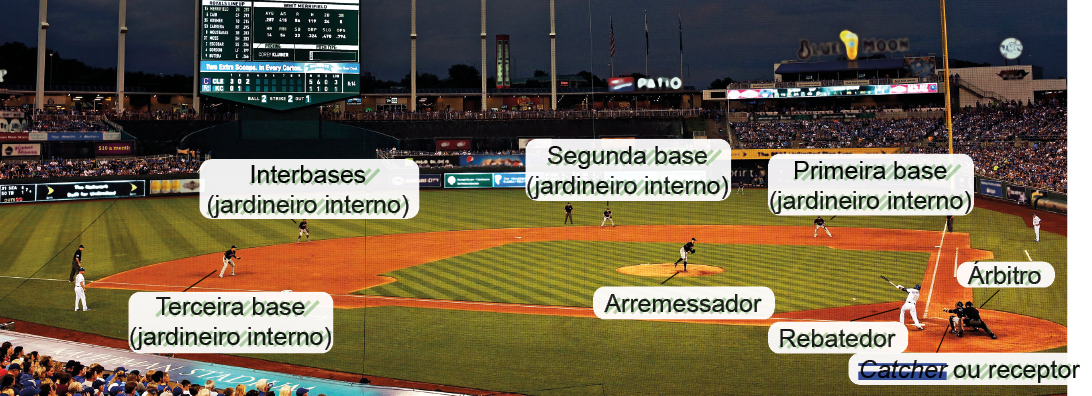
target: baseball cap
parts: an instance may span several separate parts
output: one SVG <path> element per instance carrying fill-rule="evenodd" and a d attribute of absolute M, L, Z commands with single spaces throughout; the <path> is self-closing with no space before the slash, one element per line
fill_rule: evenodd
<path fill-rule="evenodd" d="M 296 390 L 296 395 L 298 396 L 302 396 L 307 394 L 309 390 L 309 389 L 301 387 Z"/>
<path fill-rule="evenodd" d="M 123 367 L 118 366 L 114 371 L 114 372 L 123 371 L 128 371 Z"/>
<path fill-rule="evenodd" d="M 86 271 L 85 268 L 81 267 L 79 270 L 79 272 L 84 272 Z"/>
<path fill-rule="evenodd" d="M 234 249 L 237 247 L 234 245 L 232 245 L 231 248 Z"/>
<path fill-rule="evenodd" d="M 84 245 L 80 244 L 82 245 L 79 245 L 79 248 L 84 248 Z"/>
<path fill-rule="evenodd" d="M 11 364 L 6 368 L 9 370 L 22 370 L 22 366 L 19 364 L 13 364 L 15 363 Z"/>
<path fill-rule="evenodd" d="M 178 396 L 182 395 L 183 393 L 183 391 L 181 387 L 174 387 L 172 391 L 173 395 Z"/>

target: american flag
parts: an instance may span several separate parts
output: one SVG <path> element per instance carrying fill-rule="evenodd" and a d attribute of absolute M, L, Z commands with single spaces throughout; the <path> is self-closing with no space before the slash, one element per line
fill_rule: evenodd
<path fill-rule="evenodd" d="M 612 17 L 611 15 L 610 24 L 610 56 L 613 57 L 615 53 L 615 42 L 613 28 L 613 22 Z"/>

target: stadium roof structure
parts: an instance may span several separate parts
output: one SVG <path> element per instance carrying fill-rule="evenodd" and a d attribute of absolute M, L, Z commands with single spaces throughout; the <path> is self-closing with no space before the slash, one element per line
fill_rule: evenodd
<path fill-rule="evenodd" d="M 904 59 L 871 59 L 869 60 L 847 61 L 815 62 L 803 63 L 789 63 L 781 64 L 775 69 L 775 74 L 809 73 L 847 71 L 860 70 L 874 70 L 901 69 L 904 65 Z"/>

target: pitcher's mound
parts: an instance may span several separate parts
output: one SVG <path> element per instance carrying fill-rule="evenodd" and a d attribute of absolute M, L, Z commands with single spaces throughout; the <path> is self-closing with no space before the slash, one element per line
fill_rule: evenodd
<path fill-rule="evenodd" d="M 725 269 L 716 266 L 688 264 L 686 272 L 682 272 L 683 268 L 682 263 L 677 266 L 668 263 L 662 264 L 645 264 L 622 267 L 615 269 L 621 273 L 631 275 L 654 277 L 663 277 L 675 275 L 678 271 L 678 277 L 691 277 L 712 275 L 720 273 Z"/>

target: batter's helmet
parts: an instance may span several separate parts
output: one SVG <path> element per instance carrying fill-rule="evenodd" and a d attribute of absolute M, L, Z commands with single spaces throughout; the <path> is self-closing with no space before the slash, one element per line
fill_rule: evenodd
<path fill-rule="evenodd" d="M 921 285 L 919 284 L 920 285 L 916 285 L 914 288 L 918 290 L 922 289 L 921 288 Z"/>

